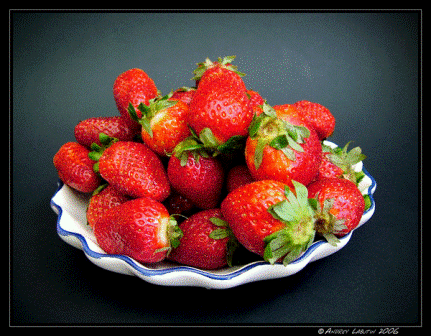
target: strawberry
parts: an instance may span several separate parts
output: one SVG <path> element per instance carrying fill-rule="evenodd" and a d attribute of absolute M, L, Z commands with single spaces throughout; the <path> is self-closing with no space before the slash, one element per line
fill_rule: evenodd
<path fill-rule="evenodd" d="M 173 93 L 171 97 L 173 99 L 180 100 L 189 105 L 196 91 L 196 88 L 186 87 L 181 87 L 176 90 Z"/>
<path fill-rule="evenodd" d="M 315 198 L 314 204 L 316 211 L 316 219 L 315 228 L 317 233 L 323 236 L 333 245 L 340 241 L 335 237 L 342 237 L 358 226 L 365 208 L 365 203 L 364 198 L 355 183 L 345 179 L 337 178 L 323 178 L 309 185 L 308 188 L 309 198 Z"/>
<path fill-rule="evenodd" d="M 74 133 L 77 142 L 89 148 L 90 148 L 92 143 L 101 144 L 99 140 L 99 134 L 103 133 L 111 137 L 114 137 L 123 141 L 131 141 L 139 131 L 139 126 L 127 119 L 119 116 L 115 116 L 113 117 L 94 117 L 81 121 L 75 126 Z"/>
<path fill-rule="evenodd" d="M 181 236 L 181 231 L 176 224 L 176 221 L 170 217 L 168 211 L 161 203 L 146 197 L 133 199 L 107 210 L 103 217 L 98 221 L 94 227 L 94 233 L 98 244 L 107 254 L 124 254 L 142 263 L 151 263 L 158 262 L 166 258 L 168 253 L 179 244 L 178 240 Z"/>
<path fill-rule="evenodd" d="M 229 171 L 227 175 L 226 182 L 227 191 L 230 192 L 239 187 L 250 183 L 254 181 L 248 168 L 246 165 L 239 165 L 232 167 Z"/>
<path fill-rule="evenodd" d="M 331 161 L 329 157 L 330 153 L 325 151 L 323 152 L 322 153 L 322 159 L 321 163 L 319 167 L 318 175 L 317 175 L 315 180 L 318 180 L 324 178 L 338 177 L 342 177 L 344 171 L 339 167 L 333 163 Z"/>
<path fill-rule="evenodd" d="M 335 177 L 341 177 L 349 180 L 353 182 L 357 185 L 364 176 L 364 172 L 356 172 L 353 167 L 353 166 L 366 158 L 360 147 L 355 147 L 349 151 L 347 150 L 350 143 L 349 141 L 343 148 L 338 147 L 332 148 L 326 145 L 322 145 L 323 154 L 322 158 L 322 162 L 319 168 L 319 173 L 316 179 Z"/>
<path fill-rule="evenodd" d="M 188 199 L 182 195 L 178 193 L 173 190 L 169 196 L 163 203 L 171 215 L 179 215 L 188 216 L 192 213 L 195 208 L 194 204 Z"/>
<path fill-rule="evenodd" d="M 191 79 L 196 81 L 196 87 L 207 85 L 204 83 L 210 83 L 212 79 L 213 79 L 221 75 L 231 75 L 236 78 L 245 76 L 245 74 L 238 71 L 236 66 L 232 65 L 231 63 L 237 56 L 227 56 L 223 58 L 219 57 L 217 62 L 213 62 L 208 58 L 203 62 L 196 64 L 199 66 L 192 72 L 196 75 Z M 243 85 L 245 90 L 245 86 L 241 80 L 239 85 Z"/>
<path fill-rule="evenodd" d="M 240 76 L 233 72 L 223 67 L 214 67 L 205 72 L 202 78 L 190 104 L 190 108 L 188 122 L 193 131 L 200 136 L 203 131 L 210 134 L 215 146 L 226 143 L 231 137 L 243 137 L 247 135 L 247 129 L 253 117 L 253 113 L 245 86 Z"/>
<path fill-rule="evenodd" d="M 292 187 L 292 180 L 295 180 L 305 185 L 309 184 L 316 177 L 321 162 L 322 154 L 321 144 L 315 131 L 309 127 L 299 115 L 296 109 L 291 105 L 281 105 L 272 107 L 265 103 L 262 108 L 262 112 L 259 116 L 255 117 L 250 127 L 245 149 L 245 159 L 252 176 L 256 180 L 272 179 L 278 180 Z"/>
<path fill-rule="evenodd" d="M 286 185 L 281 182 L 272 180 L 261 180 L 239 187 L 228 194 L 221 204 L 222 213 L 238 241 L 248 250 L 261 256 L 272 264 L 281 259 L 285 265 L 295 259 L 310 246 L 314 239 L 315 230 L 314 229 L 313 210 L 308 202 L 306 187 L 294 180 L 292 190 Z"/>
<path fill-rule="evenodd" d="M 147 105 L 149 104 L 149 100 L 155 98 L 158 94 L 157 88 L 153 80 L 141 69 L 134 68 L 129 70 L 128 70 L 118 76 L 114 82 L 113 89 L 114 98 L 118 109 L 121 115 L 126 118 L 130 118 L 128 112 L 130 102 L 136 110 L 141 103 Z M 141 117 L 139 110 L 138 112 L 138 117 Z"/>
<path fill-rule="evenodd" d="M 297 102 L 293 104 L 298 110 L 304 119 L 310 126 L 314 128 L 318 135 L 320 140 L 323 140 L 331 136 L 334 130 L 335 126 L 335 119 L 330 110 L 319 104 L 303 100 Z"/>
<path fill-rule="evenodd" d="M 193 142 L 193 140 L 188 139 L 178 145 L 169 160 L 167 170 L 168 177 L 173 189 L 188 199 L 199 208 L 204 209 L 215 208 L 218 203 L 223 185 L 224 179 L 224 171 L 222 165 L 215 157 L 211 157 L 202 151 L 198 152 L 184 149 L 186 145 Z"/>
<path fill-rule="evenodd" d="M 260 94 L 256 91 L 251 90 L 247 90 L 247 94 L 250 100 L 250 105 L 255 114 L 258 115 L 262 112 L 262 107 L 261 107 L 265 102 L 265 101 Z"/>
<path fill-rule="evenodd" d="M 98 188 L 94 191 L 92 196 L 90 199 L 86 214 L 88 224 L 92 227 L 96 226 L 96 222 L 105 214 L 106 210 L 124 203 L 130 199 L 129 197 L 124 195 L 110 185 L 104 184 Z"/>
<path fill-rule="evenodd" d="M 190 131 L 187 124 L 187 119 L 189 108 L 187 104 L 181 101 L 170 98 L 167 95 L 158 99 L 152 99 L 148 105 L 140 104 L 138 108 L 142 114 L 142 118 L 138 118 L 136 109 L 130 103 L 129 108 L 129 113 L 132 119 L 139 122 L 142 126 L 142 130 L 141 134 L 143 142 L 151 149 L 159 155 L 164 156 L 173 152 L 175 146 L 190 135 Z"/>
<path fill-rule="evenodd" d="M 98 187 L 101 181 L 100 178 L 93 170 L 94 161 L 89 158 L 90 151 L 84 146 L 75 142 L 66 142 L 53 157 L 53 163 L 58 173 L 60 179 L 67 185 L 81 192 L 87 193 L 92 192 Z"/>
<path fill-rule="evenodd" d="M 104 150 L 99 159 L 98 164 L 98 170 L 101 176 L 110 184 L 123 194 L 133 197 L 149 197 L 161 202 L 167 198 L 170 193 L 170 185 L 163 165 L 159 157 L 144 144 L 135 142 L 119 141 L 112 144 Z"/>
<path fill-rule="evenodd" d="M 232 266 L 232 259 L 233 251 L 237 245 L 237 243 L 227 224 L 223 219 L 222 214 L 220 209 L 208 209 L 196 213 L 184 221 L 179 226 L 183 234 L 179 246 L 172 251 L 168 258 L 182 264 L 203 269 L 217 269 L 228 265 Z"/>

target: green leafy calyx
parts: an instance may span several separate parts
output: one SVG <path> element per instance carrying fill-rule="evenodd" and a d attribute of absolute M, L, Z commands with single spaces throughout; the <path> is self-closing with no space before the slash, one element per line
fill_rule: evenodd
<path fill-rule="evenodd" d="M 119 139 L 114 137 L 111 137 L 106 134 L 102 132 L 100 133 L 99 134 L 99 141 L 101 145 L 94 143 L 91 144 L 91 150 L 88 154 L 88 157 L 92 160 L 97 162 L 93 165 L 93 169 L 97 174 L 99 171 L 99 164 L 98 162 L 102 155 L 105 150 L 114 143 L 119 141 Z"/>
<path fill-rule="evenodd" d="M 292 161 L 296 161 L 296 152 L 303 152 L 304 150 L 301 145 L 306 141 L 304 139 L 310 137 L 310 130 L 304 126 L 300 126 L 294 125 L 282 119 L 277 117 L 276 111 L 268 104 L 265 102 L 261 107 L 264 112 L 259 115 L 254 117 L 249 127 L 249 136 L 253 139 L 257 139 L 257 143 L 254 158 L 255 169 L 259 169 L 262 161 L 264 148 L 268 146 L 278 150 L 281 150 L 288 159 Z"/>
<path fill-rule="evenodd" d="M 314 223 L 314 211 L 308 201 L 308 192 L 306 187 L 297 181 L 293 181 L 295 192 L 290 191 L 288 187 L 285 188 L 285 193 L 286 199 L 271 206 L 268 211 L 274 218 L 279 220 L 286 224 L 284 228 L 265 237 L 264 241 L 266 245 L 264 252 L 264 259 L 272 264 L 283 257 L 283 264 L 287 265 L 291 262 L 299 257 L 313 242 L 315 234 Z"/>
<path fill-rule="evenodd" d="M 186 166 L 189 156 L 189 155 L 193 155 L 194 159 L 198 162 L 200 157 L 210 158 L 210 155 L 206 151 L 204 145 L 198 141 L 192 136 L 187 138 L 181 142 L 174 148 L 173 155 L 179 159 L 182 167 Z"/>
<path fill-rule="evenodd" d="M 226 254 L 227 262 L 228 266 L 232 267 L 233 263 L 233 255 L 235 251 L 238 247 L 239 243 L 230 228 L 227 222 L 217 217 L 213 217 L 209 219 L 212 223 L 218 227 L 218 228 L 212 231 L 209 235 L 209 237 L 215 240 L 223 239 L 225 238 L 229 238 L 226 247 Z"/>
<path fill-rule="evenodd" d="M 131 118 L 140 124 L 145 131 L 152 137 L 153 137 L 151 122 L 155 115 L 161 111 L 169 108 L 175 105 L 178 102 L 175 100 L 168 100 L 172 95 L 172 91 L 171 93 L 162 97 L 157 97 L 150 100 L 148 105 L 143 104 L 142 102 L 138 105 L 138 109 L 142 114 L 141 118 L 138 117 L 137 112 L 134 106 L 130 102 L 128 108 L 128 112 Z"/>
<path fill-rule="evenodd" d="M 329 153 L 327 156 L 330 161 L 331 162 L 343 170 L 343 178 L 347 179 L 357 184 L 358 184 L 365 175 L 363 172 L 356 172 L 353 167 L 353 166 L 362 161 L 366 158 L 362 151 L 360 147 L 356 147 L 348 151 L 348 147 L 351 142 L 350 140 L 343 148 L 338 147 L 332 148 L 322 143 L 322 148 L 323 152 Z"/>
<path fill-rule="evenodd" d="M 197 64 L 198 67 L 193 71 L 194 75 L 195 76 L 191 79 L 197 81 L 202 77 L 206 70 L 207 70 L 214 67 L 215 66 L 220 66 L 230 70 L 237 74 L 241 77 L 245 76 L 245 74 L 237 70 L 237 66 L 232 65 L 231 62 L 237 57 L 235 56 L 225 56 L 224 58 L 218 57 L 218 58 L 217 62 L 213 62 L 208 58 L 206 58 L 204 62 L 198 63 Z"/>
<path fill-rule="evenodd" d="M 177 220 L 173 217 L 175 216 L 170 216 L 169 219 L 167 230 L 167 234 L 170 244 L 171 245 L 155 250 L 154 254 L 155 253 L 167 251 L 167 256 L 169 255 L 172 250 L 172 249 L 176 248 L 180 245 L 180 241 L 183 236 L 183 233 L 181 229 L 178 225 Z"/>
<path fill-rule="evenodd" d="M 309 200 L 309 204 L 313 207 L 314 211 L 314 217 L 315 227 L 316 233 L 324 237 L 331 245 L 335 246 L 339 243 L 339 239 L 335 236 L 340 233 L 347 228 L 345 224 L 344 226 L 345 219 L 337 219 L 337 217 L 330 212 L 332 208 L 334 203 L 334 198 L 326 199 L 323 202 L 323 207 L 318 198 L 319 194 L 316 194 L 315 198 Z"/>
<path fill-rule="evenodd" d="M 208 158 L 209 157 L 214 157 L 220 154 L 228 154 L 240 149 L 244 148 L 246 137 L 242 136 L 233 136 L 223 143 L 220 143 L 213 134 L 210 128 L 204 128 L 198 135 L 190 126 L 189 128 L 192 135 L 181 142 L 175 147 L 173 154 L 180 159 L 183 166 L 187 163 L 188 154 L 194 155 L 195 159 L 198 160 L 200 156 Z"/>
<path fill-rule="evenodd" d="M 171 247 L 174 248 L 178 247 L 180 243 L 180 239 L 183 237 L 183 233 L 178 224 L 176 220 L 173 216 L 170 216 L 169 221 L 169 226 L 168 231 L 170 242 Z"/>

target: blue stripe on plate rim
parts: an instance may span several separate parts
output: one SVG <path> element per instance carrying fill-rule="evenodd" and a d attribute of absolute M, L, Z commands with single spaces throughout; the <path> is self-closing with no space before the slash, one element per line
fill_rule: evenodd
<path fill-rule="evenodd" d="M 60 224 L 63 209 L 52 200 L 62 187 L 64 183 L 59 179 L 57 189 L 51 200 L 51 205 L 57 208 L 59 212 L 57 222 L 57 231 L 59 235 L 66 236 L 71 235 L 79 239 L 84 252 L 89 256 L 93 258 L 115 258 L 125 262 L 146 277 L 159 276 L 174 272 L 189 272 L 196 273 L 214 280 L 229 280 L 238 276 L 256 267 L 269 264 L 265 261 L 258 261 L 250 263 L 228 274 L 214 274 L 207 271 L 187 266 L 176 266 L 163 269 L 149 269 L 139 265 L 136 261 L 129 257 L 124 255 L 110 254 L 102 254 L 91 249 L 88 245 L 86 238 L 79 233 L 68 231 L 62 228 Z M 368 189 L 367 193 L 370 197 L 371 205 L 364 213 L 365 214 L 373 210 L 375 204 L 373 196 L 373 192 L 376 185 L 375 179 L 371 176 L 364 166 L 362 171 L 370 178 L 372 182 Z M 300 262 L 320 246 L 328 243 L 322 240 L 320 240 L 313 243 L 304 254 L 290 264 L 295 264 Z M 339 239 L 342 241 L 350 238 L 353 232 Z"/>

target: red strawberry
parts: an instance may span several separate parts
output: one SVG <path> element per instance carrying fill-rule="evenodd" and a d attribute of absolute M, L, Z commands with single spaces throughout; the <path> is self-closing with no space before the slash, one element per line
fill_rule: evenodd
<path fill-rule="evenodd" d="M 330 110 L 320 104 L 303 100 L 295 103 L 294 106 L 298 109 L 300 113 L 308 124 L 315 129 L 318 135 L 320 140 L 326 139 L 327 137 L 331 136 L 334 130 L 335 126 L 335 119 Z"/>
<path fill-rule="evenodd" d="M 327 156 L 331 153 L 327 152 L 323 152 L 322 155 L 322 160 L 319 169 L 318 175 L 316 176 L 316 180 L 323 179 L 321 178 L 325 178 L 338 177 L 336 178 L 342 177 L 344 171 L 339 167 L 330 161 L 329 157 Z"/>
<path fill-rule="evenodd" d="M 53 157 L 53 163 L 58 172 L 59 178 L 67 185 L 79 191 L 86 193 L 93 192 L 99 185 L 101 181 L 100 178 L 93 170 L 94 161 L 91 160 L 88 155 L 90 151 L 85 147 L 75 142 L 66 142 Z"/>
<path fill-rule="evenodd" d="M 248 168 L 246 165 L 237 165 L 230 169 L 227 176 L 226 181 L 227 191 L 230 192 L 239 187 L 250 183 L 254 181 Z"/>
<path fill-rule="evenodd" d="M 253 109 L 254 113 L 259 114 L 262 112 L 262 108 L 261 107 L 265 102 L 265 101 L 257 91 L 249 90 L 247 90 L 247 95 L 249 96 L 251 108 Z"/>
<path fill-rule="evenodd" d="M 181 87 L 174 91 L 171 98 L 173 99 L 180 100 L 189 105 L 196 91 L 196 89 L 195 88 L 185 87 Z"/>
<path fill-rule="evenodd" d="M 319 173 L 316 179 L 336 177 L 342 177 L 358 184 L 364 174 L 363 172 L 356 172 L 353 167 L 353 166 L 366 158 L 360 147 L 356 147 L 347 152 L 347 149 L 350 143 L 349 141 L 343 148 L 338 147 L 334 148 L 324 145 L 322 145 L 323 154 L 322 158 L 322 162 L 319 168 Z"/>
<path fill-rule="evenodd" d="M 152 198 L 158 201 L 162 201 L 166 199 L 170 192 L 170 185 L 163 165 L 158 156 L 145 145 L 140 143 L 134 142 L 119 141 L 114 143 L 105 149 L 98 162 L 99 170 L 100 175 L 110 184 L 123 194 L 133 197 L 147 197 Z"/>
<path fill-rule="evenodd" d="M 231 71 L 221 67 L 216 67 L 211 69 L 220 69 L 216 74 L 209 70 L 205 72 L 190 104 L 190 108 L 188 122 L 191 128 L 199 135 L 204 131 L 210 134 L 215 146 L 226 143 L 231 137 L 246 136 L 248 127 L 253 117 L 253 111 L 250 105 L 250 100 L 247 95 L 245 86 L 242 80 L 238 75 Z"/>
<path fill-rule="evenodd" d="M 153 80 L 141 69 L 134 68 L 124 72 L 117 77 L 114 83 L 113 90 L 114 98 L 118 109 L 121 115 L 126 118 L 130 118 L 128 113 L 128 109 L 130 102 L 136 110 L 141 103 L 148 105 L 150 99 L 155 98 L 158 94 L 157 88 Z M 141 117 L 140 112 L 138 112 L 138 116 Z"/>
<path fill-rule="evenodd" d="M 138 108 L 142 113 L 142 117 L 138 119 L 137 112 L 131 104 L 129 107 L 129 111 L 131 118 L 139 122 L 142 126 L 142 130 L 141 134 L 143 142 L 155 152 L 162 156 L 172 153 L 176 145 L 191 135 L 187 123 L 187 119 L 189 111 L 188 105 L 182 101 L 169 98 L 169 94 L 159 99 L 155 99 L 151 100 L 148 106 L 140 104 Z"/>
<path fill-rule="evenodd" d="M 253 117 L 253 111 L 250 107 L 250 101 L 247 96 L 245 90 L 238 89 L 236 85 L 222 78 L 218 78 L 213 80 L 211 85 L 206 86 L 202 89 L 198 88 L 190 104 L 190 109 L 188 123 L 198 135 L 205 129 L 210 129 L 216 142 L 221 145 L 234 136 L 246 136 L 248 127 Z"/>
<path fill-rule="evenodd" d="M 193 211 L 195 207 L 193 203 L 188 199 L 182 195 L 174 191 L 172 191 L 170 195 L 163 203 L 171 215 L 178 215 L 189 216 Z"/>
<path fill-rule="evenodd" d="M 245 156 L 247 165 L 252 175 L 255 180 L 274 179 L 292 186 L 292 180 L 295 180 L 305 185 L 309 184 L 316 177 L 321 161 L 322 153 L 321 144 L 314 130 L 309 127 L 298 114 L 295 108 L 290 105 L 281 105 L 271 108 L 268 104 L 264 104 L 262 113 L 254 119 L 249 129 L 250 133 L 246 143 Z"/>
<path fill-rule="evenodd" d="M 221 204 L 221 209 L 224 217 L 227 221 L 235 236 L 242 245 L 250 251 L 262 256 L 269 262 L 274 263 L 282 258 L 285 265 L 295 259 L 310 246 L 314 239 L 314 232 L 313 210 L 308 203 L 306 187 L 293 180 L 294 191 L 290 191 L 288 186 L 278 181 L 270 180 L 261 180 L 238 188 L 228 194 Z"/>
<path fill-rule="evenodd" d="M 342 237 L 358 226 L 365 208 L 365 202 L 363 197 L 356 184 L 348 180 L 339 178 L 324 178 L 313 183 L 308 186 L 309 198 L 316 198 L 316 221 L 315 228 L 317 233 L 325 237 L 330 243 L 335 245 L 338 241 L 337 237 Z"/>
<path fill-rule="evenodd" d="M 140 126 L 123 117 L 115 116 L 113 117 L 95 117 L 84 120 L 80 122 L 75 126 L 74 133 L 77 142 L 89 148 L 90 148 L 92 143 L 96 143 L 100 146 L 99 135 L 100 133 L 104 133 L 109 136 L 124 141 L 130 141 L 139 133 Z"/>
<path fill-rule="evenodd" d="M 203 154 L 205 157 L 193 152 L 187 150 L 182 151 L 177 148 L 174 155 L 169 159 L 167 173 L 172 186 L 177 192 L 184 196 L 192 202 L 198 207 L 202 209 L 206 209 L 215 208 L 218 203 L 223 185 L 224 179 L 224 173 L 222 165 L 216 158 Z"/>
<path fill-rule="evenodd" d="M 203 269 L 218 269 L 232 263 L 231 262 L 234 247 L 236 247 L 236 241 L 226 223 L 223 219 L 222 214 L 220 209 L 207 209 L 199 212 L 193 215 L 180 224 L 179 226 L 183 234 L 179 246 L 172 251 L 168 258 L 179 263 Z"/>
<path fill-rule="evenodd" d="M 209 82 L 213 79 L 221 75 L 231 75 L 236 78 L 245 76 L 245 74 L 238 71 L 236 66 L 232 65 L 231 63 L 237 56 L 227 56 L 223 58 L 219 57 L 217 62 L 213 62 L 208 58 L 206 58 L 205 62 L 197 63 L 198 67 L 192 72 L 196 75 L 192 79 L 196 80 L 196 87 L 207 85 L 205 83 Z M 245 86 L 241 80 L 239 85 L 243 85 L 245 90 Z"/>
<path fill-rule="evenodd" d="M 129 197 L 124 195 L 110 185 L 104 184 L 100 191 L 100 187 L 95 191 L 90 199 L 86 214 L 88 224 L 92 227 L 96 226 L 96 222 L 102 218 L 106 211 L 111 208 L 119 205 L 131 199 Z"/>
<path fill-rule="evenodd" d="M 178 245 L 178 240 L 181 236 L 181 232 L 178 228 L 174 219 L 170 218 L 169 214 L 165 207 L 160 203 L 150 198 L 143 197 L 137 199 L 131 200 L 121 204 L 106 211 L 105 215 L 98 221 L 94 227 L 94 233 L 98 244 L 107 254 L 123 254 L 129 256 L 142 263 L 151 263 L 158 262 L 164 259 L 170 250 Z"/>

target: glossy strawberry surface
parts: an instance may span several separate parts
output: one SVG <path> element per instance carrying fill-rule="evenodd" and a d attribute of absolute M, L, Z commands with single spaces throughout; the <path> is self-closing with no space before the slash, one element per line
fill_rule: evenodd
<path fill-rule="evenodd" d="M 100 178 L 93 170 L 94 161 L 91 160 L 88 155 L 90 151 L 85 147 L 75 142 L 66 142 L 53 157 L 53 163 L 58 173 L 59 178 L 67 185 L 79 191 L 86 193 L 94 191 L 99 185 L 101 181 Z"/>
<path fill-rule="evenodd" d="M 323 209 L 325 200 L 333 199 L 333 205 L 329 212 L 339 220 L 344 220 L 343 224 L 346 228 L 334 234 L 339 237 L 343 236 L 358 226 L 364 211 L 365 206 L 365 202 L 362 194 L 354 183 L 348 180 L 341 178 L 324 178 L 315 182 L 308 186 L 309 198 L 317 197 Z"/>
<path fill-rule="evenodd" d="M 133 68 L 122 73 L 116 79 L 113 86 L 113 92 L 115 101 L 120 114 L 126 118 L 130 118 L 128 112 L 129 102 L 137 109 L 140 103 L 148 105 L 150 99 L 153 99 L 158 95 L 157 88 L 154 82 L 145 71 L 137 68 Z M 138 115 L 140 117 L 139 112 Z"/>
<path fill-rule="evenodd" d="M 215 239 L 210 236 L 212 232 L 221 228 L 213 223 L 209 220 L 214 217 L 222 219 L 223 217 L 220 209 L 207 209 L 194 214 L 184 221 L 179 226 L 183 233 L 179 246 L 173 250 L 169 256 L 169 259 L 187 265 L 204 269 L 217 269 L 227 265 L 227 245 L 229 238 L 228 236 L 221 239 Z"/>
<path fill-rule="evenodd" d="M 344 171 L 339 167 L 333 163 L 332 163 L 328 157 L 330 153 L 326 152 L 322 152 L 322 160 L 320 165 L 318 174 L 316 178 L 316 180 L 324 178 L 339 177 L 343 175 Z"/>
<path fill-rule="evenodd" d="M 246 94 L 245 85 L 244 87 L 236 82 L 225 78 L 223 76 L 212 79 L 210 83 L 203 86 L 199 86 L 190 104 L 190 109 L 188 121 L 189 124 L 198 135 L 205 127 L 210 129 L 219 143 L 223 143 L 233 136 L 246 136 L 248 132 L 248 127 L 253 117 L 253 111 L 250 105 L 250 100 Z"/>
<path fill-rule="evenodd" d="M 174 91 L 172 96 L 171 98 L 173 99 L 180 100 L 189 105 L 197 89 L 193 88 L 183 87 L 185 88 L 180 88 Z"/>
<path fill-rule="evenodd" d="M 335 119 L 329 109 L 322 105 L 318 103 L 311 102 L 306 100 L 295 102 L 294 106 L 298 109 L 300 113 L 309 125 L 314 128 L 320 140 L 324 140 L 333 134 L 335 127 Z"/>
<path fill-rule="evenodd" d="M 133 142 L 120 141 L 113 144 L 104 151 L 99 161 L 99 171 L 102 177 L 122 193 L 132 197 L 149 197 L 161 202 L 166 199 L 170 192 L 170 187 L 166 172 L 160 158 L 145 145 L 141 143 Z"/>
<path fill-rule="evenodd" d="M 100 146 L 99 134 L 103 133 L 111 137 L 114 137 L 123 141 L 131 141 L 138 133 L 140 129 L 139 125 L 132 121 L 121 116 L 114 116 L 112 117 L 94 117 L 86 119 L 80 122 L 75 126 L 74 133 L 77 142 L 89 148 L 90 148 L 92 143 L 96 143 Z"/>
<path fill-rule="evenodd" d="M 278 181 L 268 180 L 262 180 L 238 188 L 232 191 L 221 203 L 221 209 L 224 217 L 227 221 L 238 241 L 249 250 L 259 255 L 263 256 L 265 247 L 264 238 L 269 235 L 285 227 L 281 221 L 274 218 L 267 210 L 273 205 L 285 199 L 285 184 Z"/>
<path fill-rule="evenodd" d="M 129 201 L 107 210 L 105 215 L 97 222 L 94 228 L 94 233 L 98 244 L 107 254 L 123 254 L 129 256 L 142 263 L 151 263 L 163 260 L 166 256 L 167 250 L 170 246 L 169 236 L 169 213 L 161 203 L 145 197 Z"/>
<path fill-rule="evenodd" d="M 203 157 L 195 158 L 193 154 L 189 154 L 186 164 L 183 166 L 180 159 L 175 156 L 171 157 L 168 164 L 167 172 L 171 185 L 176 191 L 186 197 L 198 207 L 202 209 L 206 209 L 215 208 L 219 201 L 224 180 L 224 172 L 221 163 L 215 158 L 207 158 Z"/>
<path fill-rule="evenodd" d="M 148 147 L 158 154 L 164 156 L 172 153 L 176 145 L 190 135 L 190 131 L 187 124 L 187 119 L 189 111 L 188 105 L 182 101 L 171 99 L 169 100 L 175 102 L 175 105 L 156 112 L 154 116 L 150 119 L 151 135 L 143 127 L 141 133 L 142 139 Z"/>
<path fill-rule="evenodd" d="M 105 188 L 91 197 L 88 206 L 86 215 L 88 224 L 92 227 L 96 226 L 96 222 L 102 218 L 107 210 L 114 207 L 126 202 L 131 198 L 123 194 L 110 185 L 107 185 Z"/>
<path fill-rule="evenodd" d="M 248 137 L 245 150 L 245 157 L 247 165 L 254 179 L 258 180 L 271 179 L 277 180 L 292 186 L 292 180 L 295 180 L 305 185 L 307 185 L 315 179 L 322 159 L 322 151 L 321 144 L 317 136 L 316 132 L 307 125 L 292 105 L 283 105 L 273 106 L 278 118 L 287 122 L 291 125 L 305 127 L 309 132 L 309 136 L 304 138 L 304 142 L 299 145 L 302 151 L 293 150 L 293 159 L 286 156 L 282 150 L 266 145 L 263 150 L 262 161 L 259 167 L 256 169 L 255 160 L 256 151 L 260 137 L 255 138 Z M 271 136 L 271 132 L 277 128 L 280 122 L 275 120 L 274 126 L 268 123 L 262 131 L 262 137 Z"/>

